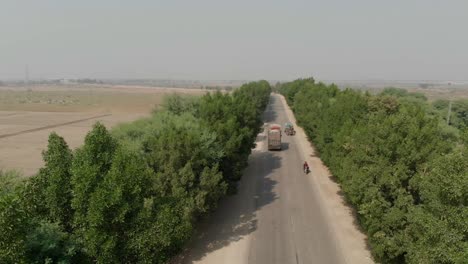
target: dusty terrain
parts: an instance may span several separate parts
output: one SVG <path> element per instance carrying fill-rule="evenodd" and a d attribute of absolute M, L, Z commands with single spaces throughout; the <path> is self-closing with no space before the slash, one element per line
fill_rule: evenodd
<path fill-rule="evenodd" d="M 408 91 L 412 92 L 416 92 L 424 94 L 428 99 L 430 101 L 434 101 L 440 99 L 451 100 L 468 99 L 468 87 L 463 87 L 465 88 L 436 88 L 428 89 L 418 88 L 408 89 Z"/>
<path fill-rule="evenodd" d="M 441 81 L 377 81 L 324 81 L 329 84 L 334 83 L 343 89 L 346 88 L 351 88 L 370 92 L 372 94 L 381 93 L 386 87 L 392 87 L 405 89 L 411 92 L 416 92 L 424 94 L 428 99 L 430 101 L 441 99 L 449 100 L 468 99 L 468 81 L 460 81 L 455 83 L 448 81 L 447 82 Z"/>
<path fill-rule="evenodd" d="M 205 91 L 193 89 L 155 88 L 132 86 L 117 86 L 77 85 L 75 86 L 63 86 L 5 87 L 0 87 L 0 169 L 7 170 L 14 169 L 26 176 L 33 175 L 42 165 L 41 151 L 47 146 L 48 135 L 53 131 L 64 137 L 71 148 L 75 148 L 81 145 L 86 134 L 94 123 L 98 121 L 103 122 L 108 128 L 122 122 L 128 122 L 139 118 L 148 115 L 155 106 L 161 104 L 163 96 L 174 92 L 183 94 L 198 95 L 205 93 Z"/>

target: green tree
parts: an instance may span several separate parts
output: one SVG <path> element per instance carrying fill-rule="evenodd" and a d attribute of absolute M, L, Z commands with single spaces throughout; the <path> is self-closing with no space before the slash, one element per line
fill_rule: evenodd
<path fill-rule="evenodd" d="M 223 173 L 224 179 L 228 183 L 231 190 L 235 189 L 236 182 L 240 179 L 243 170 L 247 164 L 247 159 L 252 147 L 254 146 L 255 132 L 259 126 L 256 118 L 251 115 L 257 115 L 259 111 L 255 108 L 254 104 L 245 102 L 246 97 L 239 95 L 233 98 L 229 95 L 224 95 L 218 92 L 213 95 L 207 94 L 201 99 L 199 111 L 199 116 L 202 120 L 204 125 L 216 133 L 219 142 L 224 148 L 225 155 L 221 162 L 220 169 Z"/>
<path fill-rule="evenodd" d="M 28 263 L 88 263 L 88 259 L 83 254 L 81 250 L 81 246 L 73 239 L 73 235 L 64 231 L 62 227 L 56 223 L 51 223 L 47 221 L 41 221 L 34 226 L 27 236 L 26 245 L 26 254 L 28 258 Z"/>
<path fill-rule="evenodd" d="M 162 107 L 166 110 L 174 114 L 179 115 L 185 112 L 191 112 L 195 110 L 197 102 L 197 98 L 192 96 L 182 96 L 175 93 L 174 94 L 165 96 L 163 100 Z"/>
<path fill-rule="evenodd" d="M 91 254 L 96 257 L 97 261 L 102 263 L 133 262 L 127 257 L 131 255 L 127 246 L 128 240 L 134 230 L 137 218 L 144 205 L 144 200 L 148 192 L 148 188 L 151 178 L 151 171 L 141 156 L 124 148 L 119 148 L 116 152 L 110 170 L 102 182 L 100 182 L 90 197 L 87 221 L 89 226 L 84 233 L 87 247 Z"/>
<path fill-rule="evenodd" d="M 45 178 L 46 183 L 45 190 L 45 200 L 50 215 L 50 219 L 54 222 L 58 222 L 63 228 L 70 233 L 72 229 L 73 211 L 71 207 L 72 192 L 71 187 L 71 177 L 70 168 L 72 160 L 72 153 L 64 139 L 55 133 L 51 133 L 49 137 L 47 150 L 43 152 L 43 158 L 45 163 L 44 167 L 40 169 L 39 176 Z"/>
<path fill-rule="evenodd" d="M 269 100 L 271 88 L 267 81 L 247 83 L 231 94 L 216 93 L 196 99 L 172 96 L 168 98 L 165 111 L 154 112 L 152 116 L 114 129 L 111 135 L 102 124 L 96 123 L 93 128 L 86 136 L 84 145 L 72 154 L 63 138 L 54 133 L 50 134 L 48 148 L 43 153 L 45 164 L 38 175 L 23 181 L 17 181 L 0 173 L 0 262 L 12 263 L 165 263 L 180 250 L 191 236 L 197 220 L 203 215 L 216 207 L 219 200 L 227 192 L 227 181 L 233 186 L 241 176 L 257 134 L 262 124 L 260 117 Z"/>
<path fill-rule="evenodd" d="M 412 182 L 412 187 L 419 190 L 421 203 L 416 207 L 411 215 L 410 220 L 411 225 L 408 230 L 411 235 L 412 242 L 409 246 L 408 258 L 410 263 L 419 263 L 422 261 L 426 263 L 462 263 L 468 259 L 468 223 L 466 220 L 468 216 L 468 172 L 466 169 L 468 166 L 468 156 L 461 151 L 458 151 L 439 157 L 429 164 Z"/>
<path fill-rule="evenodd" d="M 20 187 L 15 174 L 11 172 L 4 172 L 0 171 L 0 263 L 27 263 L 26 253 L 26 247 L 25 243 L 28 232 L 28 213 L 21 205 L 21 199 L 19 189 Z"/>
<path fill-rule="evenodd" d="M 74 224 L 78 229 L 85 229 L 89 227 L 87 220 L 87 216 L 90 204 L 90 199 L 93 193 L 106 176 L 111 166 L 114 153 L 117 147 L 117 143 L 104 126 L 100 123 L 96 123 L 91 131 L 86 135 L 84 145 L 76 151 L 71 168 L 72 176 L 71 180 L 73 193 L 72 203 L 72 207 L 75 211 Z"/>
<path fill-rule="evenodd" d="M 168 260 L 179 252 L 186 242 L 191 236 L 193 232 L 193 223 L 190 215 L 187 214 L 186 205 L 178 199 L 169 197 L 163 198 L 152 197 L 146 200 L 145 207 L 139 216 L 137 225 L 135 225 L 136 229 L 129 241 L 128 246 L 134 253 L 133 257 L 134 263 L 167 263 Z"/>
<path fill-rule="evenodd" d="M 340 182 L 346 196 L 357 209 L 359 221 L 368 234 L 373 253 L 377 260 L 384 263 L 463 263 L 467 258 L 467 248 L 466 219 L 468 215 L 466 204 L 467 187 L 465 133 L 460 133 L 462 141 L 456 145 L 458 138 L 456 133 L 447 133 L 441 125 L 442 115 L 437 114 L 438 109 L 429 107 L 424 96 L 399 89 L 386 89 L 382 94 L 374 96 L 347 89 L 339 90 L 336 86 L 297 80 L 290 83 L 282 84 L 280 89 L 293 107 L 297 119 L 320 152 L 320 156 Z M 443 103 L 437 102 L 436 107 L 444 107 Z"/>
<path fill-rule="evenodd" d="M 39 173 L 36 175 L 31 177 L 24 181 L 24 186 L 19 189 L 20 195 L 23 199 L 21 199 L 22 207 L 26 210 L 33 216 L 42 219 L 46 219 L 50 217 L 49 207 L 46 201 L 46 192 L 48 184 L 47 179 Z"/>
<path fill-rule="evenodd" d="M 145 139 L 142 146 L 147 158 L 149 164 L 156 174 L 154 185 L 154 190 L 158 196 L 167 197 L 177 197 L 185 200 L 186 206 L 196 214 L 207 211 L 210 208 L 214 208 L 216 202 L 224 193 L 226 187 L 221 175 L 218 172 L 218 165 L 223 156 L 223 149 L 217 141 L 216 134 L 200 125 L 199 121 L 189 114 L 179 116 L 169 115 L 163 115 L 164 121 L 155 134 Z M 207 193 L 205 199 L 201 199 L 199 192 L 208 191 L 201 188 L 211 189 L 218 188 L 218 192 Z M 209 174 L 211 178 L 201 180 Z"/>

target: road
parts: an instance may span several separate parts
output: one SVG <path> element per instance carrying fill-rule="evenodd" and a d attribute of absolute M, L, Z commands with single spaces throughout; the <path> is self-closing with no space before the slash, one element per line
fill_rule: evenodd
<path fill-rule="evenodd" d="M 279 151 L 268 151 L 266 147 L 266 137 L 261 133 L 257 138 L 257 145 L 249 159 L 249 165 L 240 183 L 238 194 L 225 198 L 220 204 L 218 210 L 201 223 L 199 231 L 184 253 L 174 263 L 253 263 L 257 264 L 314 263 L 373 263 L 365 244 L 365 238 L 353 222 L 353 215 L 340 196 L 338 187 L 323 173 L 326 169 L 318 158 L 306 154 L 314 152 L 305 146 L 309 145 L 303 131 L 299 128 L 296 136 L 287 136 L 283 133 L 283 149 Z M 296 123 L 283 98 L 278 95 L 273 95 L 263 117 L 265 123 L 277 123 L 282 125 L 289 121 Z M 305 159 L 311 166 L 311 174 L 305 175 L 301 169 Z"/>

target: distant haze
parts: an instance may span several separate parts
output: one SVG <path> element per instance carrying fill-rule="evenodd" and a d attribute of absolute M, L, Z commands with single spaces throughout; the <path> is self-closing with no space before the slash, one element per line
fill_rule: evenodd
<path fill-rule="evenodd" d="M 55 0 L 27 1 L 15 0 L 0 0 L 0 79 L 25 78 L 27 64 L 30 78 L 158 78 L 219 80 L 224 79 L 265 79 L 282 80 L 310 76 L 330 80 L 365 80 L 374 79 L 397 80 L 468 80 L 468 0 L 394 0 L 390 1 L 360 0 L 249 1 L 245 0 L 228 1 L 214 0 L 181 1 L 143 0 L 138 1 L 96 0 L 65 1 Z"/>

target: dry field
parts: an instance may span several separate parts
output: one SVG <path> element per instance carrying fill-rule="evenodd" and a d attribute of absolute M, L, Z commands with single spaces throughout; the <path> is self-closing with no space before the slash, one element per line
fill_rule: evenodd
<path fill-rule="evenodd" d="M 390 87 L 400 88 L 408 90 L 410 92 L 416 92 L 424 94 L 428 99 L 430 101 L 434 101 L 440 99 L 451 100 L 468 99 L 468 81 L 465 81 L 454 84 L 442 83 L 443 82 L 436 83 L 432 83 L 426 88 L 421 87 L 421 83 L 415 82 L 410 83 L 402 81 L 374 81 L 376 82 L 368 81 L 339 81 L 335 82 L 329 81 L 326 83 L 335 83 L 341 88 L 351 88 L 370 92 L 372 94 L 376 94 L 382 92 L 385 88 Z"/>
<path fill-rule="evenodd" d="M 429 101 L 434 101 L 439 99 L 454 100 L 464 99 L 468 99 L 468 87 L 462 87 L 458 88 L 435 88 L 427 89 L 419 88 L 407 89 L 411 92 L 417 92 L 422 93 L 427 97 Z"/>
<path fill-rule="evenodd" d="M 82 85 L 80 86 L 59 86 L 45 87 L 41 86 L 29 87 L 0 87 L 0 169 L 7 170 L 17 170 L 26 176 L 33 175 L 43 165 L 41 153 L 46 147 L 48 135 L 53 131 L 64 137 L 71 148 L 79 147 L 83 143 L 84 137 L 94 123 L 99 121 L 110 127 L 122 122 L 128 122 L 148 115 L 154 107 L 160 104 L 164 95 L 176 92 L 184 94 L 201 95 L 206 91 L 191 89 L 159 88 L 152 88 L 132 86 L 106 86 Z"/>

